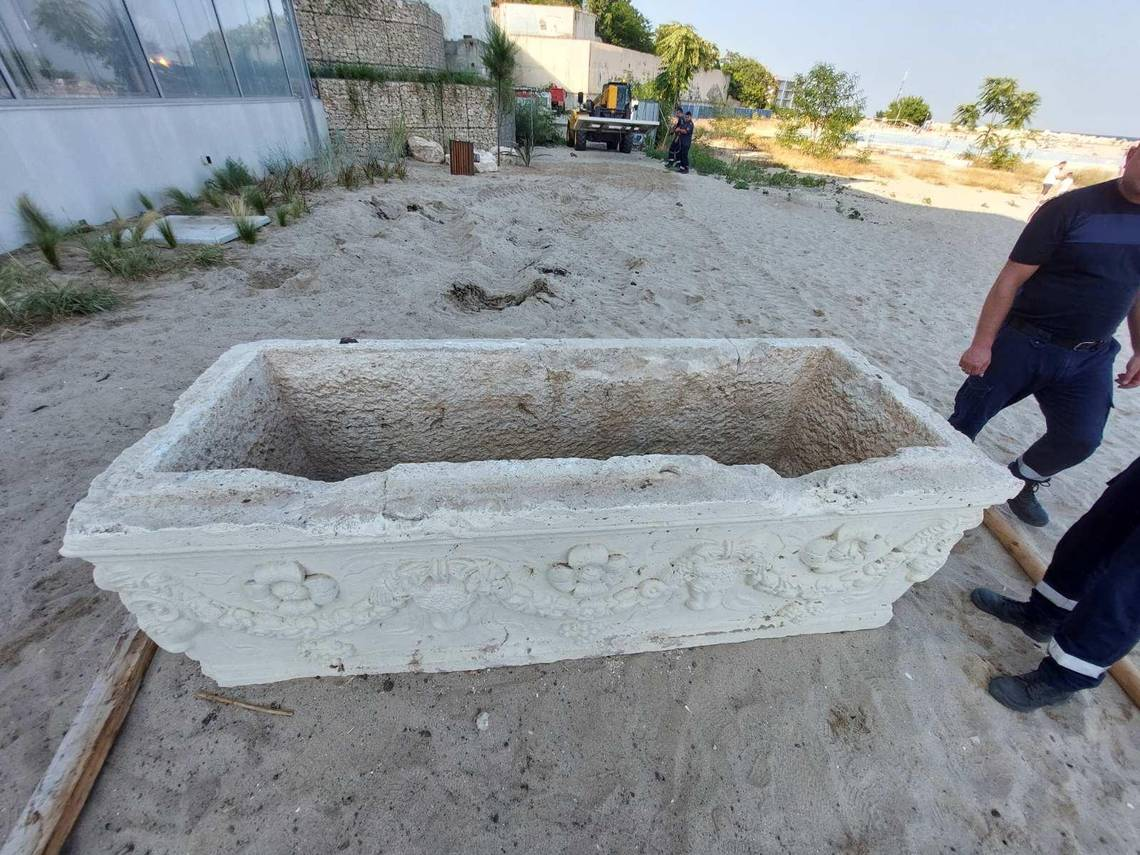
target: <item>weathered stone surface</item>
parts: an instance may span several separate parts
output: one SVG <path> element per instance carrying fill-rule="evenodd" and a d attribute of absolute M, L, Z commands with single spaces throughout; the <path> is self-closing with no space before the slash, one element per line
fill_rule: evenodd
<path fill-rule="evenodd" d="M 394 0 L 355 0 L 350 4 L 334 4 L 324 0 L 297 5 L 297 21 L 308 61 L 316 63 L 358 62 L 383 66 L 443 69 L 446 63 L 442 17 L 425 3 Z"/>
<path fill-rule="evenodd" d="M 410 133 L 435 141 L 442 146 L 451 138 L 471 141 L 481 148 L 492 148 L 495 144 L 495 118 L 492 99 L 487 96 L 489 88 L 481 86 L 453 85 L 439 86 L 402 82 L 370 82 L 319 78 L 318 87 L 330 129 L 341 131 L 357 152 L 364 155 L 371 146 L 382 146 L 391 127 L 401 119 Z M 504 138 L 513 140 L 513 129 L 504 126 Z"/>
<path fill-rule="evenodd" d="M 408 148 L 414 160 L 429 163 L 439 163 L 443 161 L 444 155 L 443 147 L 438 142 L 415 135 L 409 135 L 408 140 Z"/>
<path fill-rule="evenodd" d="M 475 149 L 475 171 L 478 173 L 489 173 L 498 171 L 499 167 L 494 153 L 485 150 Z"/>
<path fill-rule="evenodd" d="M 185 652 L 224 686 L 330 673 L 456 670 L 871 627 L 888 622 L 893 600 L 937 570 L 963 531 L 979 523 L 982 509 L 1015 493 L 1019 484 L 937 416 L 839 341 L 721 340 L 622 340 L 323 342 L 268 341 L 239 346 L 226 353 L 178 400 L 171 420 L 122 453 L 72 512 L 62 552 L 93 561 L 97 585 L 118 592 L 141 626 L 166 650 Z"/>

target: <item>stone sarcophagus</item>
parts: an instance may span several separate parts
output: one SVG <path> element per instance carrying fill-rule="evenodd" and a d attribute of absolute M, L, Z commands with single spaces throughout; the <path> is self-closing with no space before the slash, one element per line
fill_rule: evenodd
<path fill-rule="evenodd" d="M 70 519 L 62 553 L 92 561 L 97 584 L 116 593 L 160 647 L 190 655 L 221 685 L 235 685 L 330 673 L 457 670 L 881 626 L 891 618 L 893 600 L 938 569 L 963 531 L 978 524 L 983 509 L 1012 495 L 1019 485 L 940 418 L 854 352 L 835 340 L 585 340 L 317 342 L 265 341 L 231 348 L 178 399 L 172 419 L 127 450 L 95 482 Z"/>

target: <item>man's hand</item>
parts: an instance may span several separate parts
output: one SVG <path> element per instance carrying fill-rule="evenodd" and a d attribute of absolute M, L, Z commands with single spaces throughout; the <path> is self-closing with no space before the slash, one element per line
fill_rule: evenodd
<path fill-rule="evenodd" d="M 1116 376 L 1116 381 L 1119 388 L 1124 389 L 1128 389 L 1140 387 L 1140 353 L 1134 353 L 1127 363 L 1124 372 Z"/>
<path fill-rule="evenodd" d="M 972 344 L 962 355 L 959 361 L 960 368 L 967 374 L 973 376 L 982 376 L 990 365 L 992 353 L 991 347 L 977 344 Z M 1140 373 L 1138 374 L 1136 383 L 1140 383 Z M 1140 359 L 1136 368 L 1140 371 Z"/>

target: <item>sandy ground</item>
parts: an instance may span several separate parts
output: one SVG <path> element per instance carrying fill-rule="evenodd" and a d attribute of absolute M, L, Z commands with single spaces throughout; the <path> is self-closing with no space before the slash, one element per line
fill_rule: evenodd
<path fill-rule="evenodd" d="M 196 701 L 191 694 L 214 686 L 185 657 L 159 653 L 68 847 L 74 853 L 567 852 L 723 853 L 828 852 L 1131 852 L 1140 838 L 1140 756 L 1136 710 L 1112 682 L 1064 707 L 1019 718 L 983 693 L 990 674 L 1033 667 L 1041 651 L 968 607 L 966 592 L 979 582 L 1022 594 L 1029 585 L 985 531 L 969 532 L 942 571 L 898 602 L 895 620 L 884 629 L 483 672 L 297 681 L 230 692 L 296 709 L 294 718 L 268 717 Z M 269 227 L 256 247 L 231 246 L 226 268 L 132 286 L 134 302 L 112 313 L 0 344 L 0 529 L 5 533 L 0 571 L 0 828 L 10 825 L 48 763 L 125 614 L 115 599 L 92 586 L 89 565 L 57 556 L 66 516 L 93 476 L 127 445 L 166 420 L 175 397 L 229 345 L 264 337 L 839 336 L 851 342 L 933 406 L 947 412 L 960 379 L 956 365 L 982 296 L 1025 218 L 999 209 L 974 213 L 868 195 L 835 184 L 823 190 L 737 191 L 712 178 L 672 175 L 642 156 L 547 151 L 535 166 L 467 180 L 416 165 L 408 182 L 324 195 L 312 216 L 286 229 Z M 1035 537 L 1044 551 L 1140 447 L 1140 392 L 1120 393 L 1105 444 L 1089 462 L 1056 478 L 1045 500 L 1059 521 Z M 567 268 L 567 276 L 544 275 L 557 297 L 500 311 L 464 312 L 445 297 L 453 282 L 472 282 L 496 293 L 530 286 L 543 266 Z M 1000 416 L 982 436 L 983 447 L 1003 461 L 1018 453 L 1042 426 L 1029 401 Z M 368 201 L 374 195 L 395 218 L 381 221 Z M 491 715 L 486 732 L 472 723 L 480 709 Z"/>

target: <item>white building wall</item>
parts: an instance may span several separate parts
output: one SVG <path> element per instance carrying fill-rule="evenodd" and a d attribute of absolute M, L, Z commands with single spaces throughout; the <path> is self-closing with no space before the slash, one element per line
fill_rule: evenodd
<path fill-rule="evenodd" d="M 439 14 L 443 21 L 444 39 L 449 40 L 458 40 L 467 35 L 480 40 L 484 38 L 487 23 L 491 13 L 490 3 L 479 0 L 426 0 L 427 4 Z"/>
<path fill-rule="evenodd" d="M 0 111 L 0 249 L 11 249 L 26 242 L 13 206 L 18 195 L 25 192 L 48 213 L 62 220 L 101 223 L 113 218 L 115 208 L 123 217 L 141 211 L 136 192 L 143 191 L 157 202 L 164 188 L 174 185 L 188 191 L 199 189 L 212 169 L 202 161 L 208 155 L 216 165 L 230 157 L 240 158 L 252 167 L 277 150 L 285 150 L 297 158 L 312 156 L 302 102 L 298 99 L 245 99 L 199 101 L 161 100 L 120 103 L 101 98 L 86 104 L 16 106 L 9 102 Z M 319 135 L 328 139 L 323 108 L 313 101 Z"/>
<path fill-rule="evenodd" d="M 595 40 L 595 16 L 576 7 L 520 4 L 500 4 L 493 9 L 496 21 L 511 36 L 539 36 L 551 38 Z"/>

